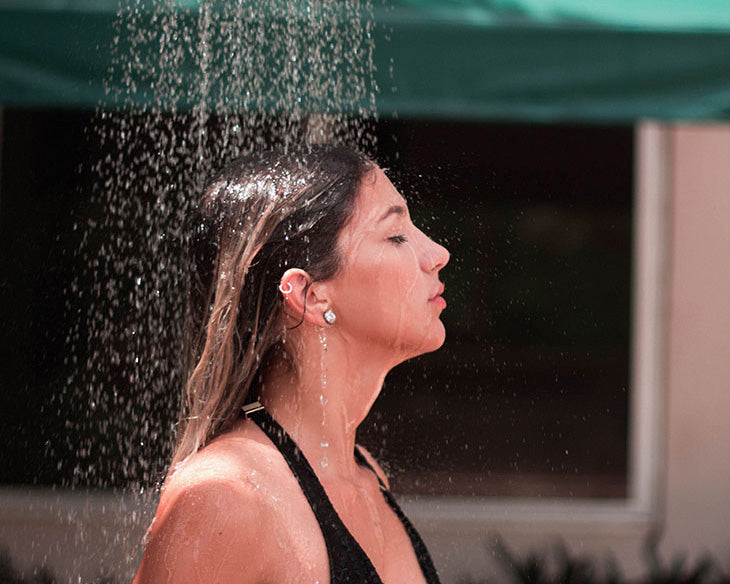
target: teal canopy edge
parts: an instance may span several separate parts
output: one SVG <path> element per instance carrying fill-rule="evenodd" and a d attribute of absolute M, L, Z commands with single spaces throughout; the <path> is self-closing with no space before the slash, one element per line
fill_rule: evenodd
<path fill-rule="evenodd" d="M 629 122 L 641 118 L 676 120 L 730 120 L 730 34 L 724 30 L 672 30 L 665 27 L 653 29 L 512 21 L 486 22 L 478 19 L 456 18 L 453 9 L 447 19 L 433 12 L 418 12 L 412 5 L 374 10 L 376 81 L 380 91 L 375 101 L 379 115 L 430 118 L 505 119 L 545 121 L 560 120 L 603 122 Z M 105 1 L 92 8 L 80 2 L 65 2 L 56 8 L 22 7 L 0 3 L 0 106 L 31 108 L 112 108 L 120 106 L 105 89 L 116 84 L 112 55 L 116 9 Z M 144 88 L 134 98 L 138 107 L 147 106 Z M 194 19 L 194 9 L 187 8 L 188 16 Z"/>

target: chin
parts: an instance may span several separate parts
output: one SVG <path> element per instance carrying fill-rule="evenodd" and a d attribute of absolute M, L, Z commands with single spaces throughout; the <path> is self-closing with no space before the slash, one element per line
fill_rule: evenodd
<path fill-rule="evenodd" d="M 446 334 L 444 325 L 438 319 L 436 326 L 433 326 L 429 332 L 428 336 L 420 338 L 418 343 L 411 347 L 408 355 L 406 359 L 413 358 L 428 353 L 433 352 L 441 348 L 445 341 Z"/>
<path fill-rule="evenodd" d="M 424 353 L 432 352 L 437 350 L 441 348 L 445 341 L 446 336 L 444 327 L 441 325 L 440 333 L 436 339 L 435 338 L 433 342 L 430 347 L 425 350 L 424 349 Z"/>

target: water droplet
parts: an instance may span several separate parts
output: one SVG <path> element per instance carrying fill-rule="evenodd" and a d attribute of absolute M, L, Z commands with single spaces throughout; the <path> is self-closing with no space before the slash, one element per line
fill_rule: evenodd
<path fill-rule="evenodd" d="M 142 499 L 154 499 L 155 489 L 145 489 L 164 469 L 177 415 L 164 405 L 174 401 L 171 388 L 184 385 L 182 355 L 184 293 L 187 275 L 183 253 L 187 235 L 183 229 L 195 194 L 220 163 L 274 142 L 286 144 L 305 136 L 311 111 L 323 112 L 317 127 L 335 142 L 375 142 L 367 124 L 375 116 L 373 47 L 370 32 L 363 29 L 361 15 L 372 13 L 372 1 L 307 3 L 307 27 L 284 2 L 272 20 L 270 3 L 214 2 L 187 0 L 151 3 L 148 10 L 139 0 L 121 3 L 114 29 L 114 69 L 105 88 L 110 106 L 100 110 L 95 128 L 103 154 L 95 162 L 94 206 L 101 210 L 72 227 L 84 232 L 79 255 L 87 269 L 70 286 L 73 299 L 83 297 L 83 323 L 69 333 L 69 344 L 77 348 L 69 361 L 78 364 L 58 402 L 89 404 L 79 418 L 69 419 L 68 461 L 60 460 L 60 468 L 73 469 L 68 484 L 102 487 L 123 485 Z M 321 406 L 327 407 L 326 341 L 323 337 Z M 94 436 L 101 435 L 108 450 L 99 455 Z M 246 199 L 251 193 L 243 187 L 229 192 Z M 182 7 L 197 11 L 197 19 L 180 14 Z M 150 519 L 141 512 L 130 521 L 139 523 Z M 363 112 L 359 121 L 340 112 Z M 284 112 L 273 118 L 267 111 Z M 225 271 L 220 278 L 234 279 Z M 278 196 L 272 184 L 270 197 Z"/>

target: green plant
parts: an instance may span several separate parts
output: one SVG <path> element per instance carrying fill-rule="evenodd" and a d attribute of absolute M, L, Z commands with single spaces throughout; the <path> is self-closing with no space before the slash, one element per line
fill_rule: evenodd
<path fill-rule="evenodd" d="M 0 549 L 0 584 L 56 584 L 57 580 L 53 575 L 48 568 L 44 566 L 33 570 L 33 575 L 29 577 L 22 575 L 15 567 L 9 553 L 6 549 Z M 101 575 L 92 584 L 115 584 L 116 580 L 111 576 Z"/>
<path fill-rule="evenodd" d="M 709 554 L 705 554 L 699 557 L 694 563 L 690 563 L 685 554 L 675 554 L 666 564 L 661 560 L 658 549 L 660 538 L 660 532 L 652 532 L 647 538 L 644 548 L 644 553 L 649 570 L 647 580 L 648 584 L 702 584 L 710 582 L 717 583 L 730 583 L 730 577 L 723 575 L 714 558 Z"/>
<path fill-rule="evenodd" d="M 597 581 L 595 563 L 591 558 L 572 555 L 564 544 L 560 542 L 555 546 L 553 568 L 550 567 L 549 557 L 532 552 L 522 559 L 516 556 L 507 546 L 501 538 L 496 538 L 494 545 L 495 556 L 504 572 L 512 581 L 518 584 L 591 584 Z"/>
<path fill-rule="evenodd" d="M 521 557 L 512 551 L 499 536 L 495 536 L 494 543 L 487 547 L 488 553 L 495 558 L 507 581 L 513 584 L 628 584 L 632 582 L 624 576 L 615 558 L 610 556 L 600 564 L 593 558 L 586 556 L 572 555 L 563 542 L 559 542 L 550 550 L 538 552 L 533 550 Z M 687 555 L 675 555 L 669 562 L 662 562 L 658 552 L 659 535 L 654 533 L 647 538 L 644 548 L 644 554 L 648 570 L 646 576 L 635 581 L 634 584 L 730 584 L 730 577 L 721 571 L 717 562 L 711 555 L 705 554 L 692 563 L 687 560 Z M 489 584 L 487 580 L 481 579 L 463 578 L 459 584 Z"/>
<path fill-rule="evenodd" d="M 15 568 L 13 564 L 8 551 L 4 549 L 0 551 L 0 584 L 55 584 L 55 580 L 51 573 L 45 566 L 38 569 L 34 570 L 34 575 L 29 579 L 22 576 Z"/>

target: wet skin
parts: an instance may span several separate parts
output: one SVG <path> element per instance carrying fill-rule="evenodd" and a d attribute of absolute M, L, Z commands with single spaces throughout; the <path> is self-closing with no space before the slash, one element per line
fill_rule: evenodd
<path fill-rule="evenodd" d="M 366 175 L 359 192 L 353 217 L 340 235 L 339 248 L 343 262 L 340 271 L 329 281 L 312 283 L 304 269 L 290 269 L 281 277 L 284 291 L 287 318 L 296 323 L 304 314 L 306 323 L 293 331 L 286 341 L 296 354 L 297 371 L 276 367 L 267 375 L 260 400 L 298 445 L 312 465 L 341 519 L 368 555 L 385 584 L 422 583 L 424 579 L 403 526 L 383 498 L 375 475 L 354 461 L 355 432 L 380 391 L 384 377 L 393 366 L 413 356 L 437 349 L 444 341 L 445 332 L 439 316 L 445 305 L 438 272 L 450 259 L 447 251 L 424 235 L 411 222 L 405 201 L 380 169 Z M 329 563 L 322 532 L 300 487 L 278 450 L 254 423 L 245 420 L 191 457 L 167 479 L 136 582 L 297 583 L 329 582 Z M 321 316 L 327 307 L 335 311 L 338 320 L 330 327 Z M 381 469 L 371 460 L 379 475 L 387 483 Z"/>
<path fill-rule="evenodd" d="M 443 287 L 438 278 L 438 271 L 449 261 L 448 251 L 430 239 L 412 223 L 406 202 L 381 170 L 377 170 L 365 178 L 352 219 L 342 232 L 339 240 L 341 253 L 345 260 L 342 269 L 326 285 L 332 297 L 332 307 L 338 315 L 337 334 L 341 334 L 350 343 L 373 351 L 390 353 L 392 366 L 406 359 L 438 348 L 444 343 L 445 331 L 439 316 L 446 304 L 442 297 Z"/>

